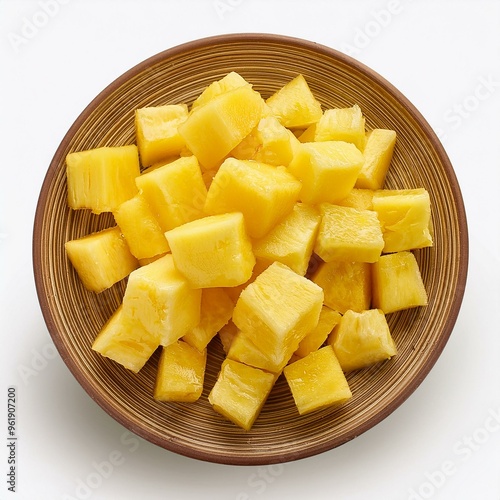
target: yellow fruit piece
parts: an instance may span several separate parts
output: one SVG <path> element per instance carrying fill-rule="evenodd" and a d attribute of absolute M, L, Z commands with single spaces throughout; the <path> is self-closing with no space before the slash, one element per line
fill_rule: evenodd
<path fill-rule="evenodd" d="M 161 401 L 190 402 L 194 402 L 198 400 L 203 392 L 203 388 L 207 355 L 206 348 L 201 351 L 180 340 L 167 346 L 163 347 L 159 362 L 154 391 L 154 399 Z"/>
<path fill-rule="evenodd" d="M 320 206 L 322 217 L 314 250 L 314 252 L 326 262 L 337 260 L 356 262 L 375 262 L 379 259 L 384 243 L 380 223 L 375 212 L 368 210 L 359 210 L 352 208 L 324 203 Z"/>
<path fill-rule="evenodd" d="M 151 334 L 160 338 L 160 344 L 164 346 L 171 344 L 179 339 L 199 323 L 200 315 L 201 291 L 192 289 L 186 280 L 175 267 L 171 253 L 166 255 L 153 262 L 136 270 L 130 274 L 123 299 L 123 311 L 124 319 L 132 324 L 138 324 Z"/>
<path fill-rule="evenodd" d="M 230 151 L 248 135 L 257 124 L 263 115 L 265 104 L 259 93 L 253 90 L 249 84 L 223 93 L 209 100 L 206 104 L 195 107 L 190 113 L 186 121 L 179 126 L 179 132 L 184 139 L 188 148 L 198 159 L 201 165 L 206 169 L 217 167 Z"/>
<path fill-rule="evenodd" d="M 374 308 L 380 309 L 386 314 L 400 310 L 427 305 L 428 300 L 427 295 L 418 264 L 414 255 L 408 251 L 394 253 L 381 256 L 380 260 L 374 264 L 372 269 L 373 277 L 372 303 Z"/>
<path fill-rule="evenodd" d="M 372 200 L 375 192 L 373 190 L 369 189 L 353 188 L 350 192 L 348 196 L 337 202 L 338 205 L 351 207 L 360 210 L 373 210 L 373 204 Z"/>
<path fill-rule="evenodd" d="M 322 114 L 321 106 L 314 96 L 308 84 L 303 75 L 298 75 L 286 84 L 266 100 L 266 104 L 270 107 L 271 111 L 278 119 L 282 125 L 288 128 L 304 128 L 318 121 Z"/>
<path fill-rule="evenodd" d="M 205 104 L 216 97 L 231 90 L 241 87 L 248 86 L 249 84 L 243 77 L 234 71 L 229 73 L 219 80 L 213 82 L 207 87 L 203 91 L 194 101 L 191 108 L 195 108 Z"/>
<path fill-rule="evenodd" d="M 255 261 L 250 241 L 246 233 L 243 215 L 239 212 L 234 212 L 219 215 L 209 216 L 183 225 L 169 231 L 165 234 L 170 247 L 176 267 L 189 281 L 193 288 L 224 287 L 236 286 L 246 282 L 251 276 Z"/>
<path fill-rule="evenodd" d="M 373 209 L 376 211 L 381 224 L 385 244 L 383 249 L 384 253 L 396 252 L 432 246 L 433 242 L 431 231 L 431 209 L 429 193 L 423 188 L 396 190 L 382 190 L 376 191 L 373 197 Z"/>
<path fill-rule="evenodd" d="M 149 259 L 169 251 L 169 246 L 162 230 L 144 197 L 139 194 L 121 204 L 113 213 L 115 220 L 119 227 L 127 243 L 132 254 L 138 259 Z"/>
<path fill-rule="evenodd" d="M 280 374 L 286 364 L 293 354 L 293 349 L 286 346 L 279 357 L 270 356 L 264 351 L 258 347 L 242 332 L 238 330 L 232 340 L 227 354 L 227 358 L 277 375 Z"/>
<path fill-rule="evenodd" d="M 253 250 L 257 259 L 263 259 L 271 262 L 276 261 L 283 263 L 289 267 L 298 274 L 305 275 L 308 267 L 321 217 L 319 211 L 314 207 L 301 203 L 297 203 L 291 212 L 268 233 L 262 238 L 253 242 Z"/>
<path fill-rule="evenodd" d="M 317 204 L 324 202 L 334 203 L 346 197 L 353 188 L 364 161 L 362 153 L 352 144 L 340 141 L 327 141 L 302 144 L 298 147 L 293 159 L 288 166 L 290 172 L 302 182 L 302 189 L 300 195 L 300 200 L 306 203 Z"/>
<path fill-rule="evenodd" d="M 334 328 L 339 322 L 342 317 L 340 313 L 329 308 L 330 307 L 323 306 L 321 310 L 318 323 L 316 327 L 308 333 L 300 343 L 299 348 L 295 351 L 294 356 L 299 358 L 303 358 L 309 354 L 319 349 L 327 339 Z"/>
<path fill-rule="evenodd" d="M 285 367 L 283 371 L 300 415 L 304 415 L 317 410 L 336 404 L 344 403 L 352 397 L 348 383 L 331 346 L 326 346 L 294 362 Z"/>
<path fill-rule="evenodd" d="M 288 267 L 278 262 L 274 262 L 242 291 L 233 313 L 233 322 L 243 333 L 274 365 L 278 369 L 282 364 L 287 362 L 306 334 L 316 327 L 323 302 L 323 292 L 321 288 L 306 278 L 295 273 Z"/>
<path fill-rule="evenodd" d="M 115 226 L 65 243 L 65 249 L 69 259 L 86 289 L 98 293 L 102 292 L 123 279 L 131 272 L 139 266 L 137 259 L 132 255 L 122 234 L 119 227 Z"/>
<path fill-rule="evenodd" d="M 276 380 L 276 375 L 237 362 L 226 358 L 223 363 L 217 380 L 208 397 L 210 403 L 216 411 L 243 429 L 249 431 L 259 414 Z"/>
<path fill-rule="evenodd" d="M 207 191 L 196 156 L 181 157 L 181 158 L 153 170 L 136 178 L 137 185 L 142 195 L 147 201 L 163 232 L 167 231 L 183 224 L 200 218 L 205 215 L 203 211 Z"/>
<path fill-rule="evenodd" d="M 342 141 L 354 144 L 360 151 L 364 150 L 366 140 L 365 125 L 365 119 L 359 106 L 355 105 L 349 108 L 335 108 L 325 110 L 318 122 L 309 127 L 299 139 L 301 142 Z"/>
<path fill-rule="evenodd" d="M 371 264 L 362 262 L 338 261 L 327 262 L 321 263 L 312 277 L 312 281 L 322 288 L 324 292 L 324 304 L 330 308 L 343 314 L 350 309 L 359 312 L 369 308 L 371 303 Z"/>
<path fill-rule="evenodd" d="M 231 318 L 234 307 L 233 302 L 223 288 L 206 288 L 202 290 L 200 316 L 200 321 L 195 327 L 184 335 L 182 339 L 183 340 L 200 351 L 206 348 L 209 343 L 221 328 L 228 323 Z"/>
<path fill-rule="evenodd" d="M 291 143 L 290 133 L 279 121 L 275 116 L 268 116 L 261 119 L 257 127 L 256 132 L 260 145 L 253 159 L 264 163 L 276 166 L 288 166 L 293 157 L 293 147 Z"/>
<path fill-rule="evenodd" d="M 397 354 L 397 350 L 389 329 L 384 313 L 377 309 L 371 309 L 362 312 L 346 311 L 337 327 L 329 340 L 330 345 L 332 345 L 338 360 L 344 372 L 361 369 L 388 359 Z"/>
<path fill-rule="evenodd" d="M 276 167 L 253 161 L 247 161 L 228 158 L 220 167 L 212 182 L 206 198 L 205 211 L 209 214 L 222 214 L 228 212 L 237 211 L 243 213 L 247 230 L 250 237 L 255 238 L 261 238 L 278 222 L 291 211 L 298 197 L 301 187 L 301 183 L 283 167 Z"/>
<path fill-rule="evenodd" d="M 368 133 L 365 147 L 363 152 L 365 159 L 362 169 L 356 182 L 356 187 L 375 190 L 382 188 L 391 162 L 396 141 L 396 132 L 392 130 L 380 129 L 374 129 Z"/>
<path fill-rule="evenodd" d="M 224 353 L 227 355 L 229 352 L 231 345 L 239 330 L 234 324 L 231 320 L 219 330 L 218 335 L 220 339 L 223 349 Z"/>
<path fill-rule="evenodd" d="M 113 360 L 133 372 L 138 373 L 154 352 L 159 345 L 159 337 L 151 334 L 147 331 L 139 324 L 132 325 L 123 320 L 122 309 L 121 305 L 106 323 L 92 344 L 92 349 L 100 354 Z"/>
<path fill-rule="evenodd" d="M 173 105 L 169 105 L 141 108 L 136 110 L 135 115 L 135 122 L 136 136 L 141 162 L 143 166 L 149 166 L 155 163 L 166 159 L 172 156 L 178 155 L 185 145 L 184 141 L 178 131 L 178 126 L 186 120 L 188 115 L 188 109 L 186 104 Z"/>
<path fill-rule="evenodd" d="M 123 202 L 132 197 L 138 192 L 135 183 L 135 179 L 140 173 L 139 157 L 136 145 L 114 147 L 105 147 L 84 151 L 69 153 L 66 158 L 68 194 L 68 206 L 73 209 L 89 209 L 96 214 L 113 211 Z"/>

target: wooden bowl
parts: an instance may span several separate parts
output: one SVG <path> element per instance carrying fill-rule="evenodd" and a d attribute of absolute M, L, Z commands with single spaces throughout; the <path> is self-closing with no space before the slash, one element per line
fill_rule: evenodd
<path fill-rule="evenodd" d="M 455 174 L 443 147 L 423 117 L 399 91 L 372 70 L 347 56 L 327 47 L 299 39 L 265 34 L 233 34 L 201 39 L 166 50 L 137 65 L 113 82 L 95 98 L 75 121 L 55 153 L 42 187 L 35 218 L 33 243 L 35 280 L 39 299 L 47 327 L 60 354 L 75 377 L 93 399 L 108 413 L 127 428 L 151 442 L 174 452 L 197 459 L 226 464 L 272 464 L 304 458 L 337 447 L 374 426 L 401 404 L 419 385 L 437 360 L 453 329 L 464 293 L 468 262 L 468 233 L 463 202 Z M 93 339 L 120 302 L 125 288 L 124 281 L 98 295 L 85 290 L 65 255 L 65 241 L 113 225 L 111 214 L 96 216 L 86 211 L 73 211 L 68 208 L 65 163 L 67 153 L 96 147 L 124 145 L 134 142 L 134 109 L 146 106 L 176 103 L 191 103 L 205 87 L 231 71 L 237 71 L 266 97 L 299 73 L 303 74 L 323 107 L 345 107 L 358 103 L 366 118 L 367 128 L 388 128 L 396 130 L 398 139 L 386 185 L 390 188 L 426 187 L 431 197 L 435 246 L 415 252 L 429 297 L 429 306 L 388 315 L 389 324 L 400 353 L 390 361 L 348 375 L 354 398 L 345 405 L 299 417 L 285 380 L 279 380 L 251 431 L 245 432 L 214 412 L 206 398 L 216 378 L 224 354 L 217 338 L 211 343 L 204 393 L 196 404 L 172 404 L 156 402 L 152 396 L 158 352 L 137 375 L 90 350 Z"/>

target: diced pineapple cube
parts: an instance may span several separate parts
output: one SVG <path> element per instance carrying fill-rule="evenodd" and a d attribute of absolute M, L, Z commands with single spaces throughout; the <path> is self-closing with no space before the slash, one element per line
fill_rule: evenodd
<path fill-rule="evenodd" d="M 231 318 L 234 307 L 233 302 L 223 288 L 206 288 L 202 290 L 201 302 L 200 319 L 199 323 L 182 337 L 183 340 L 200 351 L 206 348 L 211 340 L 224 325 L 226 325 Z"/>
<path fill-rule="evenodd" d="M 344 403 L 353 396 L 345 376 L 331 346 L 326 346 L 294 362 L 285 367 L 283 371 L 300 415 L 306 414 L 332 405 Z"/>
<path fill-rule="evenodd" d="M 226 355 L 228 354 L 233 341 L 239 331 L 235 324 L 231 320 L 219 330 L 218 335 L 223 348 L 223 350 Z"/>
<path fill-rule="evenodd" d="M 253 367 L 248 366 L 230 359 L 225 359 L 223 363 L 217 380 L 208 397 L 210 403 L 216 411 L 246 431 L 250 430 L 259 414 L 276 380 L 275 375 Z"/>
<path fill-rule="evenodd" d="M 301 187 L 301 183 L 283 167 L 276 167 L 253 161 L 247 161 L 228 158 L 221 166 L 213 180 L 206 198 L 205 211 L 209 214 L 220 214 L 235 211 L 243 213 L 247 230 L 250 237 L 255 238 L 261 238 L 278 222 L 291 211 L 298 197 Z"/>
<path fill-rule="evenodd" d="M 371 303 L 371 264 L 362 262 L 338 261 L 321 263 L 313 275 L 312 280 L 324 290 L 324 304 L 334 310 L 342 314 L 351 309 L 359 312 L 369 308 Z"/>
<path fill-rule="evenodd" d="M 298 148 L 288 167 L 291 173 L 302 182 L 302 189 L 300 193 L 300 200 L 306 203 L 317 204 L 324 202 L 334 203 L 346 197 L 354 186 L 364 160 L 361 152 L 352 144 L 340 141 L 326 141 L 301 144 Z"/>
<path fill-rule="evenodd" d="M 360 369 L 388 359 L 397 354 L 397 350 L 389 329 L 384 313 L 377 309 L 372 309 L 361 312 L 346 311 L 333 333 L 329 342 L 333 347 L 338 360 L 344 372 Z"/>
<path fill-rule="evenodd" d="M 207 355 L 206 349 L 200 351 L 179 339 L 178 341 L 163 347 L 159 362 L 154 390 L 154 399 L 161 401 L 194 402 L 198 400 L 203 392 L 203 388 Z"/>
<path fill-rule="evenodd" d="M 149 166 L 155 163 L 166 159 L 172 156 L 178 155 L 185 146 L 185 142 L 178 132 L 178 126 L 186 120 L 188 115 L 188 109 L 186 104 L 173 105 L 169 105 L 141 108 L 136 110 L 135 115 L 135 120 L 136 136 L 141 162 L 143 166 Z"/>
<path fill-rule="evenodd" d="M 148 204 L 142 195 L 139 194 L 121 204 L 113 213 L 115 220 L 119 227 L 129 247 L 132 254 L 138 259 L 149 259 L 169 251 L 169 246 L 162 230 Z"/>
<path fill-rule="evenodd" d="M 65 243 L 65 248 L 67 255 L 83 284 L 88 290 L 99 293 L 107 289 L 124 278 L 139 266 L 137 259 L 132 255 L 119 227 L 115 226 Z"/>
<path fill-rule="evenodd" d="M 168 242 L 177 268 L 184 274 L 194 288 L 223 287 L 237 286 L 247 281 L 251 276 L 255 261 L 250 241 L 246 233 L 243 215 L 239 212 L 233 212 L 219 215 L 209 216 L 180 226 L 165 233 Z"/>
<path fill-rule="evenodd" d="M 90 209 L 94 213 L 111 212 L 123 202 L 132 197 L 138 192 L 135 183 L 135 179 L 140 173 L 139 159 L 137 146 L 133 145 L 115 147 L 104 147 L 83 151 L 69 153 L 66 158 L 68 193 L 68 206 L 73 209 Z"/>
<path fill-rule="evenodd" d="M 298 274 L 305 275 L 308 268 L 309 261 L 312 253 L 321 217 L 319 212 L 315 207 L 301 203 L 297 203 L 291 212 L 268 233 L 262 238 L 253 242 L 253 250 L 257 259 L 264 259 L 270 261 L 278 261 L 286 265 Z"/>
<path fill-rule="evenodd" d="M 278 367 L 288 360 L 306 334 L 316 327 L 323 303 L 323 292 L 321 288 L 306 278 L 295 273 L 288 267 L 278 262 L 274 262 L 242 291 L 233 313 L 233 321 L 243 334 Z"/>
<path fill-rule="evenodd" d="M 375 190 L 383 187 L 388 169 L 392 160 L 393 152 L 396 141 L 396 132 L 392 130 L 380 129 L 374 129 L 367 134 L 367 141 L 363 152 L 365 159 L 362 169 L 356 182 L 356 187 Z"/>
<path fill-rule="evenodd" d="M 203 211 L 207 191 L 196 156 L 190 156 L 180 158 L 140 176 L 136 180 L 137 185 L 146 200 L 164 232 L 186 223 L 200 218 L 205 215 Z"/>
<path fill-rule="evenodd" d="M 288 128 L 304 128 L 318 121 L 322 114 L 321 105 L 314 96 L 306 80 L 303 75 L 299 74 L 266 100 L 267 105 L 271 108 L 272 113 L 278 118 L 282 125 Z"/>
<path fill-rule="evenodd" d="M 334 328 L 339 322 L 342 317 L 340 313 L 329 308 L 330 307 L 323 306 L 320 314 L 318 323 L 316 327 L 308 333 L 300 343 L 298 348 L 294 354 L 295 357 L 302 358 L 319 349 L 327 339 Z"/>
<path fill-rule="evenodd" d="M 400 310 L 427 305 L 427 295 L 418 264 L 414 254 L 408 251 L 394 253 L 381 256 L 380 260 L 374 264 L 372 269 L 373 277 L 372 303 L 374 307 L 380 309 L 386 314 Z"/>
<path fill-rule="evenodd" d="M 369 189 L 353 188 L 350 192 L 348 196 L 337 202 L 338 205 L 351 207 L 360 210 L 373 210 L 373 204 L 372 200 L 375 192 L 373 190 Z"/>
<path fill-rule="evenodd" d="M 320 206 L 322 217 L 314 250 L 325 262 L 336 260 L 363 262 L 375 262 L 379 259 L 384 243 L 380 223 L 375 212 L 368 210 L 359 210 L 352 208 L 324 203 Z"/>
<path fill-rule="evenodd" d="M 243 160 L 253 160 L 275 166 L 287 166 L 293 157 L 294 149 L 291 137 L 294 137 L 287 128 L 284 127 L 275 116 L 265 116 L 259 122 L 256 128 L 233 149 L 228 156 Z"/>
<path fill-rule="evenodd" d="M 391 190 L 377 190 L 373 197 L 373 209 L 377 212 L 382 228 L 385 245 L 383 251 L 389 253 L 426 247 L 434 245 L 431 233 L 431 210 L 429 193 L 423 188 L 415 189 Z"/>
<path fill-rule="evenodd" d="M 238 330 L 232 340 L 227 354 L 227 358 L 240 362 L 246 365 L 261 369 L 267 372 L 273 373 L 279 375 L 293 354 L 293 348 L 286 346 L 281 351 L 279 356 L 271 356 L 263 350 L 255 345 L 247 335 L 243 332 Z"/>
<path fill-rule="evenodd" d="M 349 108 L 335 108 L 325 110 L 323 114 L 317 123 L 304 132 L 304 137 L 310 138 L 312 136 L 311 140 L 316 142 L 325 141 L 342 141 L 354 144 L 360 151 L 364 150 L 366 140 L 365 125 L 365 119 L 359 106 L 355 105 Z M 302 136 L 299 140 L 303 141 Z"/>
<path fill-rule="evenodd" d="M 198 159 L 201 165 L 207 170 L 216 167 L 237 144 L 252 131 L 263 115 L 265 103 L 259 93 L 253 90 L 249 84 L 223 93 L 211 99 L 203 105 L 197 106 L 191 111 L 186 121 L 179 126 L 179 132 L 184 139 L 188 148 Z"/>
<path fill-rule="evenodd" d="M 106 323 L 92 344 L 92 349 L 100 354 L 113 360 L 133 372 L 138 373 L 154 352 L 159 345 L 160 341 L 159 337 L 150 333 L 143 328 L 141 324 L 131 324 L 123 320 L 122 309 L 121 304 L 116 311 Z"/>
<path fill-rule="evenodd" d="M 218 96 L 231 90 L 241 87 L 248 86 L 249 84 L 243 77 L 236 72 L 232 71 L 219 80 L 213 82 L 201 92 L 201 94 L 193 101 L 192 108 L 203 105 Z"/>
<path fill-rule="evenodd" d="M 124 319 L 134 324 L 138 323 L 151 334 L 159 337 L 161 345 L 166 346 L 176 341 L 197 325 L 200 319 L 201 291 L 192 289 L 187 281 L 176 268 L 171 254 L 167 254 L 153 262 L 136 270 L 130 274 L 123 299 L 123 311 Z"/>

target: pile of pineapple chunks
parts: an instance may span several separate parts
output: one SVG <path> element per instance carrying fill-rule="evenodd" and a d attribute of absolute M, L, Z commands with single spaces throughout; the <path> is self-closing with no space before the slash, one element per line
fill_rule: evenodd
<path fill-rule="evenodd" d="M 427 295 L 413 250 L 433 246 L 429 193 L 423 188 L 397 190 L 383 189 L 396 141 L 396 131 L 383 129 L 365 131 L 365 119 L 359 106 L 323 110 L 302 74 L 295 77 L 266 100 L 240 74 L 232 72 L 207 87 L 191 105 L 171 104 L 135 110 L 136 144 L 72 152 L 66 158 L 69 207 L 98 213 L 112 212 L 116 226 L 65 243 L 67 254 L 87 290 L 99 293 L 128 277 L 122 304 L 100 331 L 92 346 L 95 351 L 137 373 L 157 349 L 161 349 L 153 397 L 159 401 L 195 402 L 202 396 L 208 344 L 218 335 L 226 354 L 217 379 L 207 398 L 216 411 L 245 430 L 250 430 L 279 376 L 284 374 L 300 415 L 345 402 L 353 397 L 345 374 L 389 359 L 398 353 L 385 316 L 395 311 L 427 305 Z"/>

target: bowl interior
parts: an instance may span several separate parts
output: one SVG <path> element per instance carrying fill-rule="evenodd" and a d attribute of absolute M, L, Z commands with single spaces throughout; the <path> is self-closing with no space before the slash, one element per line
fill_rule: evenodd
<path fill-rule="evenodd" d="M 246 34 L 221 36 L 195 41 L 163 52 L 139 64 L 110 85 L 89 104 L 65 136 L 52 161 L 43 184 L 35 218 L 33 247 L 35 280 L 41 306 L 48 329 L 61 355 L 73 374 L 93 399 L 124 426 L 159 446 L 190 457 L 227 464 L 269 464 L 304 458 L 338 446 L 370 428 L 388 415 L 411 394 L 435 363 L 453 329 L 464 291 L 467 268 L 467 227 L 460 190 L 451 165 L 437 138 L 419 113 L 400 92 L 373 71 L 343 54 L 308 41 L 273 35 Z M 398 139 L 386 185 L 390 188 L 426 187 L 431 197 L 435 246 L 415 252 L 429 297 L 429 306 L 388 315 L 388 322 L 400 352 L 391 361 L 348 375 L 354 398 L 347 404 L 299 417 L 285 381 L 280 379 L 251 431 L 245 432 L 216 414 L 206 399 L 215 381 L 224 354 L 217 338 L 211 344 L 203 397 L 195 404 L 172 404 L 155 402 L 152 397 L 158 352 L 137 375 L 93 352 L 90 347 L 97 333 L 121 301 L 125 285 L 123 281 L 98 296 L 85 290 L 65 255 L 64 242 L 115 224 L 110 214 L 96 216 L 87 211 L 71 211 L 66 204 L 65 155 L 70 152 L 103 146 L 126 145 L 134 142 L 134 110 L 139 107 L 178 103 L 191 103 L 205 87 L 231 71 L 238 71 L 266 98 L 300 72 L 304 75 L 315 95 L 325 108 L 359 105 L 366 118 L 367 129 L 387 128 L 396 130 Z"/>

